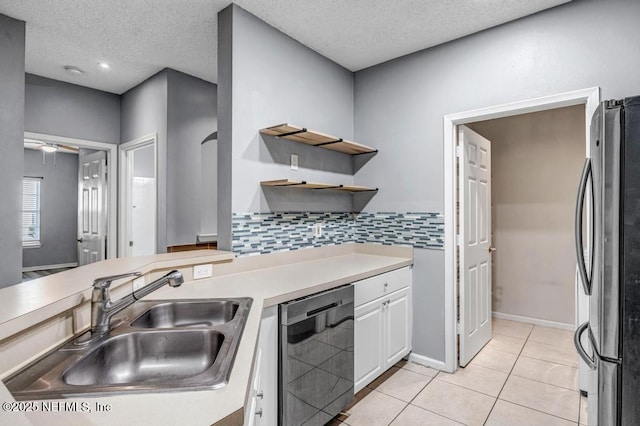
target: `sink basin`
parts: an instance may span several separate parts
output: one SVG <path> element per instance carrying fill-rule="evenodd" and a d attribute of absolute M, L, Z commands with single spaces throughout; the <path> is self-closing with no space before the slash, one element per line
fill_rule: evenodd
<path fill-rule="evenodd" d="M 214 363 L 224 341 L 224 335 L 217 331 L 200 331 L 149 333 L 133 333 L 121 335 L 108 340 L 90 352 L 78 362 L 73 365 L 63 374 L 62 379 L 66 384 L 77 386 L 126 384 L 176 380 L 195 376 L 209 369 Z"/>
<path fill-rule="evenodd" d="M 226 299 L 164 300 L 141 300 L 124 309 L 112 318 L 113 328 L 103 335 L 92 335 L 88 332 L 75 337 L 3 380 L 8 389 L 17 401 L 130 393 L 189 391 L 221 388 L 229 379 L 236 353 L 252 303 L 252 298 L 231 298 Z"/>
<path fill-rule="evenodd" d="M 176 328 L 199 327 L 211 327 L 229 322 L 234 318 L 239 307 L 238 303 L 226 300 L 227 301 L 184 301 L 164 303 L 152 307 L 131 323 L 132 327 L 145 328 Z"/>

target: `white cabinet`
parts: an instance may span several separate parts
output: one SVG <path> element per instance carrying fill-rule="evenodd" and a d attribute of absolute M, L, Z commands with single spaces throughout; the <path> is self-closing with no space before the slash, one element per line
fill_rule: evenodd
<path fill-rule="evenodd" d="M 254 374 L 251 381 L 251 387 L 248 402 L 245 406 L 244 423 L 245 426 L 257 426 L 261 423 L 262 411 L 258 409 L 258 395 L 261 378 L 261 351 L 259 347 L 256 354 L 256 359 L 254 363 Z"/>
<path fill-rule="evenodd" d="M 386 323 L 384 328 L 387 332 L 386 337 L 384 357 L 387 368 L 395 364 L 411 350 L 411 335 L 412 323 L 410 301 L 410 288 L 406 288 L 389 295 L 386 300 L 386 304 L 383 309 L 386 310 L 384 317 Z"/>
<path fill-rule="evenodd" d="M 263 311 L 257 350 L 254 362 L 250 391 L 245 406 L 244 425 L 249 426 L 269 426 L 277 424 L 277 397 L 278 391 L 277 387 L 278 379 L 277 375 L 278 369 L 277 344 L 278 334 L 278 321 L 277 306 L 272 306 Z"/>
<path fill-rule="evenodd" d="M 354 332 L 355 342 L 354 352 L 355 364 L 355 392 L 359 391 L 410 352 L 411 348 L 412 326 L 411 297 L 411 269 L 404 268 L 354 283 L 356 305 L 354 314 L 355 318 Z"/>
<path fill-rule="evenodd" d="M 354 309 L 355 310 L 354 339 L 355 384 L 354 390 L 357 392 L 381 374 L 384 370 L 384 356 L 381 350 L 383 343 L 383 338 L 382 331 L 384 326 L 383 317 L 383 308 L 381 302 L 377 300 Z"/>

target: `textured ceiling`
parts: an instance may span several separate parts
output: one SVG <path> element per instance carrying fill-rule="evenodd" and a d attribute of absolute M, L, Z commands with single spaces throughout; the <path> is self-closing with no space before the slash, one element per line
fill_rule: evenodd
<path fill-rule="evenodd" d="M 166 66 L 213 82 L 217 82 L 217 12 L 228 5 L 230 1 L 212 0 L 0 0 L 0 13 L 26 21 L 26 71 L 31 73 L 119 94 L 125 92 Z M 361 69 L 571 1 L 567 0 L 268 0 L 237 0 L 235 3 L 287 34 L 352 71 Z M 63 65 L 74 65 L 86 72 L 80 76 L 72 76 L 63 70 Z M 111 64 L 111 70 L 105 71 L 96 67 L 99 60 Z"/>

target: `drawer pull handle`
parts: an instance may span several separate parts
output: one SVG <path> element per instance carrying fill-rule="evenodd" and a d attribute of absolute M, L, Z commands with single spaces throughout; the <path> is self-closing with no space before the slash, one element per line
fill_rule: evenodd
<path fill-rule="evenodd" d="M 257 396 L 255 397 L 262 399 L 264 396 L 263 391 L 261 391 L 255 395 Z"/>
<path fill-rule="evenodd" d="M 385 288 L 388 287 L 388 282 L 385 282 L 384 285 Z"/>
<path fill-rule="evenodd" d="M 260 417 L 262 417 L 263 411 L 263 409 L 261 408 L 255 412 L 255 416 L 256 415 Z"/>

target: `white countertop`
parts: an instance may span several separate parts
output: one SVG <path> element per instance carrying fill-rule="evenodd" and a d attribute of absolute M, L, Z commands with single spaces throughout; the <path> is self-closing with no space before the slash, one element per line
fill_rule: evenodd
<path fill-rule="evenodd" d="M 214 278 L 188 282 L 177 288 L 163 288 L 151 294 L 147 299 L 203 298 L 222 297 L 253 297 L 253 302 L 236 356 L 228 384 L 221 389 L 206 391 L 134 394 L 92 398 L 68 399 L 64 401 L 88 402 L 92 409 L 96 402 L 112 406 L 110 412 L 29 412 L 24 415 L 33 425 L 107 425 L 120 424 L 135 425 L 139 424 L 170 425 L 212 425 L 244 407 L 258 335 L 262 308 L 413 264 L 412 248 L 350 244 L 341 246 L 327 247 L 237 259 L 233 262 L 214 266 Z M 11 420 L 14 413 L 4 413 L 0 416 L 0 423 Z M 0 388 L 0 397 L 7 391 Z"/>
<path fill-rule="evenodd" d="M 0 340 L 15 334 L 16 330 L 30 327 L 47 318 L 74 307 L 82 300 L 90 299 L 92 282 L 95 278 L 130 272 L 139 272 L 143 274 L 156 270 L 172 268 L 193 264 L 229 261 L 235 258 L 231 252 L 213 250 L 199 250 L 134 257 L 111 259 L 87 265 L 0 289 Z"/>

